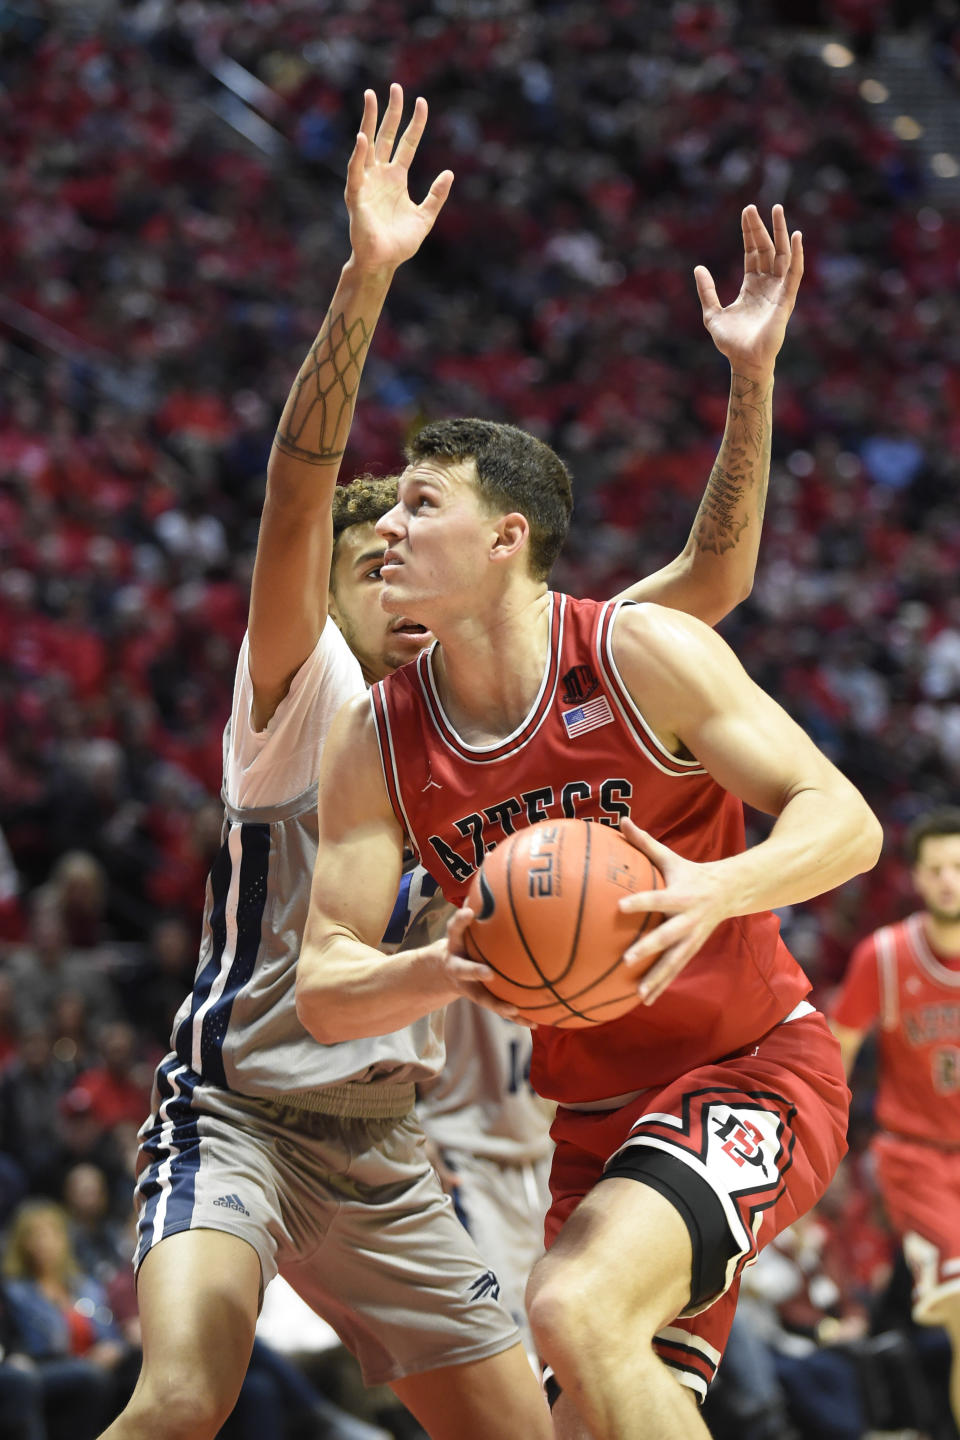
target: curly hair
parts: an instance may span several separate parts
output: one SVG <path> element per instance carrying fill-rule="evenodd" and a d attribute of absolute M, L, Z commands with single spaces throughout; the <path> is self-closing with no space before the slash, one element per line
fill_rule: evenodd
<path fill-rule="evenodd" d="M 334 546 L 346 529 L 358 524 L 373 524 L 397 504 L 397 476 L 380 477 L 369 474 L 363 474 L 353 479 L 350 483 L 337 486 L 334 494 L 332 508 Z"/>

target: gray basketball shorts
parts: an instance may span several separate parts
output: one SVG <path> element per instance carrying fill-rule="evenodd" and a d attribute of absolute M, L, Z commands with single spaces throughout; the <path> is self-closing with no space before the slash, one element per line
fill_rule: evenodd
<path fill-rule="evenodd" d="M 534 1266 L 544 1252 L 544 1218 L 550 1202 L 549 1181 L 551 1155 L 523 1163 L 510 1163 L 445 1146 L 440 1150 L 443 1160 L 455 1174 L 457 1183 L 452 1195 L 455 1210 L 477 1247 L 498 1276 L 501 1287 L 501 1299 L 518 1325 L 528 1353 L 536 1355 L 536 1348 L 527 1319 L 524 1300 L 527 1281 Z"/>
<path fill-rule="evenodd" d="M 249 1243 L 259 1255 L 263 1288 L 278 1272 L 335 1331 L 359 1361 L 367 1385 L 380 1384 L 436 1368 L 488 1358 L 519 1342 L 519 1331 L 499 1299 L 499 1282 L 458 1220 L 425 1155 L 422 1129 L 411 1110 L 399 1116 L 350 1118 L 241 1095 L 208 1085 L 171 1055 L 157 1070 L 153 1112 L 141 1129 L 137 1188 L 138 1242 L 133 1264 L 138 1268 L 151 1249 L 168 1236 L 188 1230 L 211 1229 L 235 1235 Z"/>

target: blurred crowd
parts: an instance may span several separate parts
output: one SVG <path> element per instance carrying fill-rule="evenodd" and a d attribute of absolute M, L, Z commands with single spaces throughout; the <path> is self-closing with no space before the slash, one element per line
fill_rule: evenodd
<path fill-rule="evenodd" d="M 937 0 L 933 7 L 931 19 L 933 60 L 937 68 L 955 84 L 960 85 L 960 11 L 953 0 Z"/>
<path fill-rule="evenodd" d="M 365 86 L 398 81 L 432 105 L 412 190 L 448 165 L 457 175 L 451 199 L 424 252 L 400 273 L 375 339 L 344 474 L 393 471 L 410 428 L 444 413 L 507 418 L 549 439 L 574 469 L 576 527 L 554 582 L 576 594 L 607 595 L 680 550 L 714 457 L 726 406 L 726 369 L 702 327 L 691 269 L 705 262 L 727 302 L 739 288 L 741 206 L 784 201 L 789 225 L 803 230 L 808 269 L 778 369 L 771 486 L 757 585 L 724 630 L 749 668 L 866 794 L 884 822 L 889 846 L 874 874 L 784 919 L 787 936 L 823 999 L 859 937 L 911 905 L 899 841 L 906 824 L 931 804 L 954 799 L 960 778 L 960 209 L 926 193 L 922 167 L 860 95 L 875 35 L 887 26 L 926 24 L 934 63 L 957 78 L 960 25 L 956 5 L 833 0 L 803 5 L 737 0 L 408 0 L 80 3 L 0 0 L 0 556 L 0 1221 L 8 1223 L 7 1276 L 23 1281 L 24 1201 L 67 1207 L 31 1216 L 51 1233 L 69 1222 L 89 1326 L 63 1342 L 123 1370 L 136 1341 L 127 1266 L 132 1155 L 154 1065 L 192 975 L 206 872 L 219 843 L 221 738 L 241 636 L 269 447 L 281 404 L 348 250 L 340 191 Z M 860 1208 L 872 1255 L 857 1283 L 862 1315 L 890 1266 L 889 1245 L 859 1178 L 829 1232 Z M 853 64 L 825 64 L 824 40 L 848 43 Z"/>

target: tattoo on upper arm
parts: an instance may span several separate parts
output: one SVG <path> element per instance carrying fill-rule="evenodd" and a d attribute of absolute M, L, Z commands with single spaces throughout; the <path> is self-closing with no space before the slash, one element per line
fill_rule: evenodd
<path fill-rule="evenodd" d="M 339 459 L 344 452 L 364 361 L 372 334 L 360 318 L 347 327 L 342 314 L 328 315 L 295 381 L 274 440 L 276 447 L 285 453 L 312 464 L 325 464 Z"/>
<path fill-rule="evenodd" d="M 732 378 L 729 417 L 723 443 L 698 512 L 694 529 L 695 542 L 701 551 L 722 554 L 735 546 L 755 514 L 758 530 L 763 518 L 769 474 L 771 438 L 771 388 L 735 374 Z"/>

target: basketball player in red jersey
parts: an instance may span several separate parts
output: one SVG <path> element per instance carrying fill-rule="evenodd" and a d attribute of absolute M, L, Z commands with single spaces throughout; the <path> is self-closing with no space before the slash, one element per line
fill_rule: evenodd
<path fill-rule="evenodd" d="M 837 1043 L 805 999 L 809 984 L 781 942 L 771 907 L 800 902 L 873 865 L 880 847 L 880 827 L 859 795 L 769 697 L 752 684 L 722 641 L 696 619 L 652 605 L 576 601 L 549 591 L 545 579 L 564 539 L 571 506 L 569 475 L 549 447 L 521 431 L 486 421 L 444 421 L 421 430 L 409 452 L 396 506 L 376 526 L 387 547 L 381 568 L 383 608 L 423 624 L 438 638 L 431 649 L 343 709 L 331 730 L 320 783 L 320 846 L 298 979 L 298 1012 L 322 1043 L 394 1029 L 464 994 L 509 1015 L 481 983 L 490 972 L 460 953 L 469 911 L 458 912 L 444 941 L 386 959 L 374 948 L 390 914 L 407 839 L 452 901 L 460 903 L 487 849 L 520 827 L 566 814 L 616 825 L 664 871 L 667 890 L 621 901 L 630 913 L 656 909 L 667 916 L 655 936 L 631 945 L 624 960 L 638 980 L 638 1007 L 624 1018 L 593 1030 L 535 1032 L 533 1078 L 539 1092 L 559 1103 L 548 1253 L 527 1292 L 534 1335 L 561 1393 L 554 1412 L 558 1435 L 670 1440 L 708 1434 L 687 1397 L 703 1394 L 723 1351 L 742 1264 L 821 1195 L 843 1151 L 848 1097 Z M 738 368 L 763 394 L 772 374 L 768 336 L 738 357 Z M 777 817 L 768 839 L 745 852 L 741 799 Z M 736 325 L 736 305 L 721 313 L 710 277 L 699 273 L 704 312 Z M 774 246 L 785 270 L 793 247 L 778 235 Z"/>
<path fill-rule="evenodd" d="M 844 982 L 832 1008 L 831 1025 L 840 1042 L 848 1075 L 867 1032 L 878 1025 L 877 1133 L 872 1143 L 878 1181 L 890 1222 L 900 1238 L 914 1278 L 914 1318 L 920 1323 L 943 1325 L 949 1332 L 954 1358 L 951 1377 L 951 1409 L 960 1423 L 960 808 L 942 808 L 923 816 L 912 828 L 906 841 L 913 881 L 925 907 L 897 924 L 882 927 L 855 948 Z"/>

